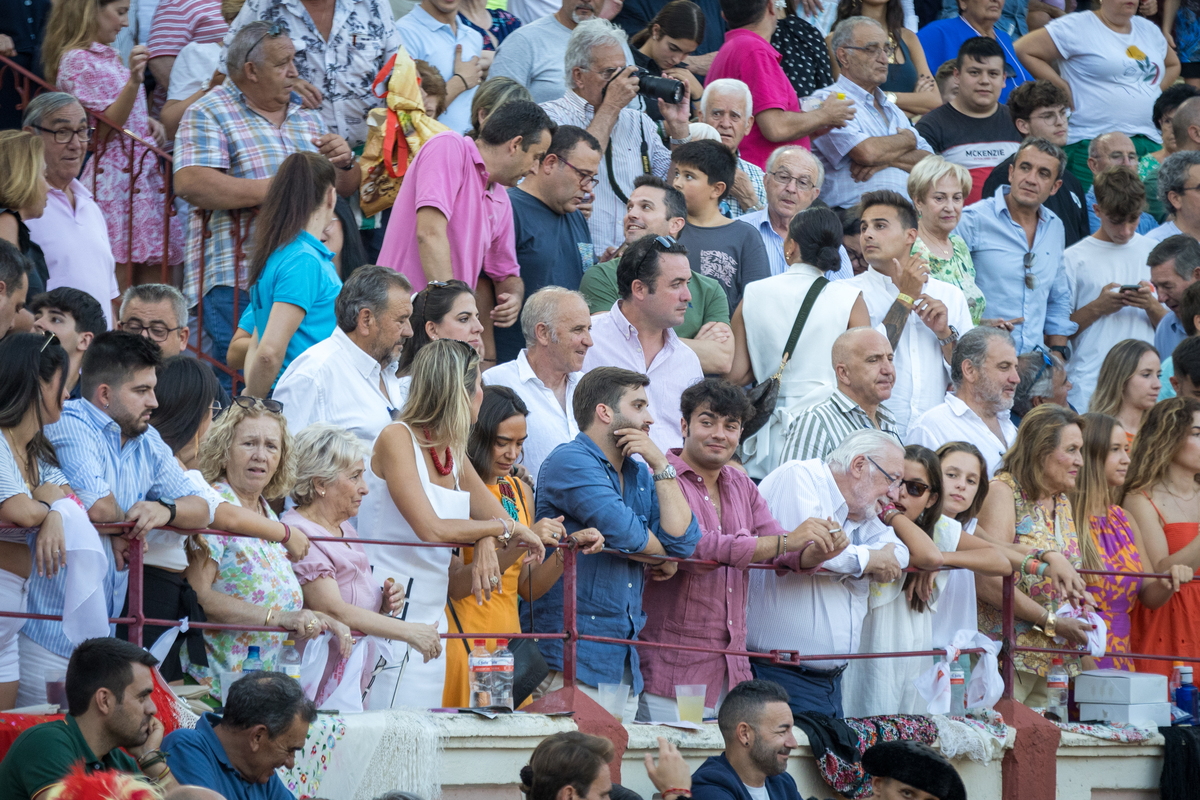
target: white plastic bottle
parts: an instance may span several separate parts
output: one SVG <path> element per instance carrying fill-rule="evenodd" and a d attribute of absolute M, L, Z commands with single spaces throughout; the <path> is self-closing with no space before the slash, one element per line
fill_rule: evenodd
<path fill-rule="evenodd" d="M 302 660 L 301 654 L 295 646 L 294 640 L 288 639 L 283 641 L 283 648 L 280 655 L 279 664 L 279 670 L 299 682 L 301 674 L 300 668 Z"/>
<path fill-rule="evenodd" d="M 956 716 L 965 716 L 967 711 L 965 691 L 966 675 L 960 663 L 957 659 L 950 664 L 951 699 L 949 715 Z"/>
<path fill-rule="evenodd" d="M 496 649 L 492 652 L 493 668 L 492 678 L 493 694 L 493 706 L 503 706 L 513 710 L 513 690 L 515 667 L 515 656 L 507 647 L 508 639 L 498 639 Z"/>
<path fill-rule="evenodd" d="M 1052 714 L 1057 717 L 1057 721 L 1068 722 L 1068 696 L 1069 676 L 1063 666 L 1063 658 L 1053 658 L 1051 669 L 1047 677 L 1047 690 L 1048 698 L 1046 712 L 1047 718 Z"/>
<path fill-rule="evenodd" d="M 487 651 L 485 639 L 475 639 L 468 658 L 469 670 L 470 708 L 483 708 L 493 705 L 492 684 L 493 661 L 492 654 Z"/>

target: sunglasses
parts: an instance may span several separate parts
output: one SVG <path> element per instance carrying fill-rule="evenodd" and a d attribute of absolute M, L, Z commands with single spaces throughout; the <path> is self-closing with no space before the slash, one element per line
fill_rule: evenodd
<path fill-rule="evenodd" d="M 255 409 L 259 405 L 268 412 L 281 414 L 283 411 L 283 404 L 273 399 L 268 398 L 264 399 L 244 395 L 240 395 L 232 398 L 232 402 L 239 407 L 249 410 Z"/>
<path fill-rule="evenodd" d="M 1028 251 L 1023 258 L 1023 264 L 1025 271 L 1024 282 L 1027 289 L 1032 290 L 1036 288 L 1037 282 L 1036 277 L 1032 271 L 1036 264 L 1036 254 L 1032 251 Z"/>
<path fill-rule="evenodd" d="M 899 483 L 910 497 L 917 498 L 921 497 L 931 489 L 929 485 L 919 481 L 902 479 Z"/>
<path fill-rule="evenodd" d="M 1046 351 L 1039 348 L 1035 349 L 1041 356 L 1043 361 L 1042 365 L 1031 382 L 1030 387 L 1036 386 L 1038 382 L 1047 369 L 1053 369 L 1053 363 L 1050 357 Z"/>
<path fill-rule="evenodd" d="M 676 240 L 670 236 L 660 235 L 656 235 L 652 244 L 652 246 L 648 249 L 639 262 L 635 275 L 640 276 L 651 253 L 655 252 L 655 245 L 664 252 L 668 251 L 676 245 Z"/>
<path fill-rule="evenodd" d="M 267 37 L 276 38 L 286 32 L 286 27 L 282 21 L 275 21 L 269 26 L 264 34 L 256 40 L 255 44 L 247 52 L 247 58 Z"/>

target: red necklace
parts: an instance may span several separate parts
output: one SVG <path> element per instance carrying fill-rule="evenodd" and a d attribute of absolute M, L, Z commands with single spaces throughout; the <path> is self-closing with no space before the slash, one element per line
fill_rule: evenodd
<path fill-rule="evenodd" d="M 453 470 L 454 464 L 451 448 L 448 445 L 445 450 L 445 465 L 444 467 L 434 447 L 430 446 L 428 449 L 435 468 L 439 475 L 444 476 L 450 475 Z M 426 427 L 423 432 L 427 441 L 431 439 L 428 429 Z"/>

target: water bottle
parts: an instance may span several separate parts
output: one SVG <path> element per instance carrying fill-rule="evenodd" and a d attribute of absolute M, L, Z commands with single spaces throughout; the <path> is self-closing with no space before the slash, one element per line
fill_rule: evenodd
<path fill-rule="evenodd" d="M 1180 668 L 1181 678 L 1181 686 L 1176 690 L 1175 705 L 1192 715 L 1194 725 L 1198 709 L 1197 704 L 1200 694 L 1193 682 L 1193 667 L 1184 666 Z"/>
<path fill-rule="evenodd" d="M 966 675 L 960 663 L 957 659 L 950 664 L 951 697 L 949 715 L 966 716 L 966 698 L 965 693 Z"/>
<path fill-rule="evenodd" d="M 1180 661 L 1174 661 L 1172 665 L 1172 670 L 1168 684 L 1168 702 L 1174 702 L 1176 691 L 1182 684 L 1181 677 L 1181 670 L 1184 666 L 1184 662 Z"/>
<path fill-rule="evenodd" d="M 249 646 L 247 656 L 242 663 L 242 672 L 247 673 L 257 671 L 262 671 L 264 667 L 260 654 L 260 650 L 259 646 Z"/>
<path fill-rule="evenodd" d="M 300 669 L 302 658 L 301 654 L 295 646 L 294 640 L 288 639 L 283 641 L 283 648 L 280 655 L 279 662 L 279 670 L 299 682 L 301 675 Z"/>
<path fill-rule="evenodd" d="M 1047 688 L 1048 698 L 1046 712 L 1048 718 L 1053 714 L 1058 722 L 1068 722 L 1068 697 L 1069 677 L 1063 666 L 1063 658 L 1053 658 L 1051 669 L 1047 677 Z"/>
<path fill-rule="evenodd" d="M 486 639 L 474 639 L 473 648 L 468 656 L 469 674 L 470 708 L 483 708 L 493 705 L 492 682 L 493 661 L 492 656 L 486 649 Z"/>
<path fill-rule="evenodd" d="M 493 695 L 492 699 L 495 706 L 503 706 L 513 710 L 513 689 L 515 666 L 515 656 L 508 648 L 508 639 L 498 639 L 496 648 L 492 654 L 494 669 L 492 675 Z"/>

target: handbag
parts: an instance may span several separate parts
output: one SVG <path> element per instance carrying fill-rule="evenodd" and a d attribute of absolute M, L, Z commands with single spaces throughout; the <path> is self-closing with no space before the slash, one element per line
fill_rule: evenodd
<path fill-rule="evenodd" d="M 743 425 L 740 442 L 744 442 L 756 433 L 766 424 L 775 410 L 781 385 L 781 376 L 798 341 L 817 298 L 829 280 L 822 276 L 817 278 L 810 287 L 799 309 L 784 349 L 779 367 L 771 377 L 751 387 L 746 393 L 754 409 L 754 415 Z"/>

